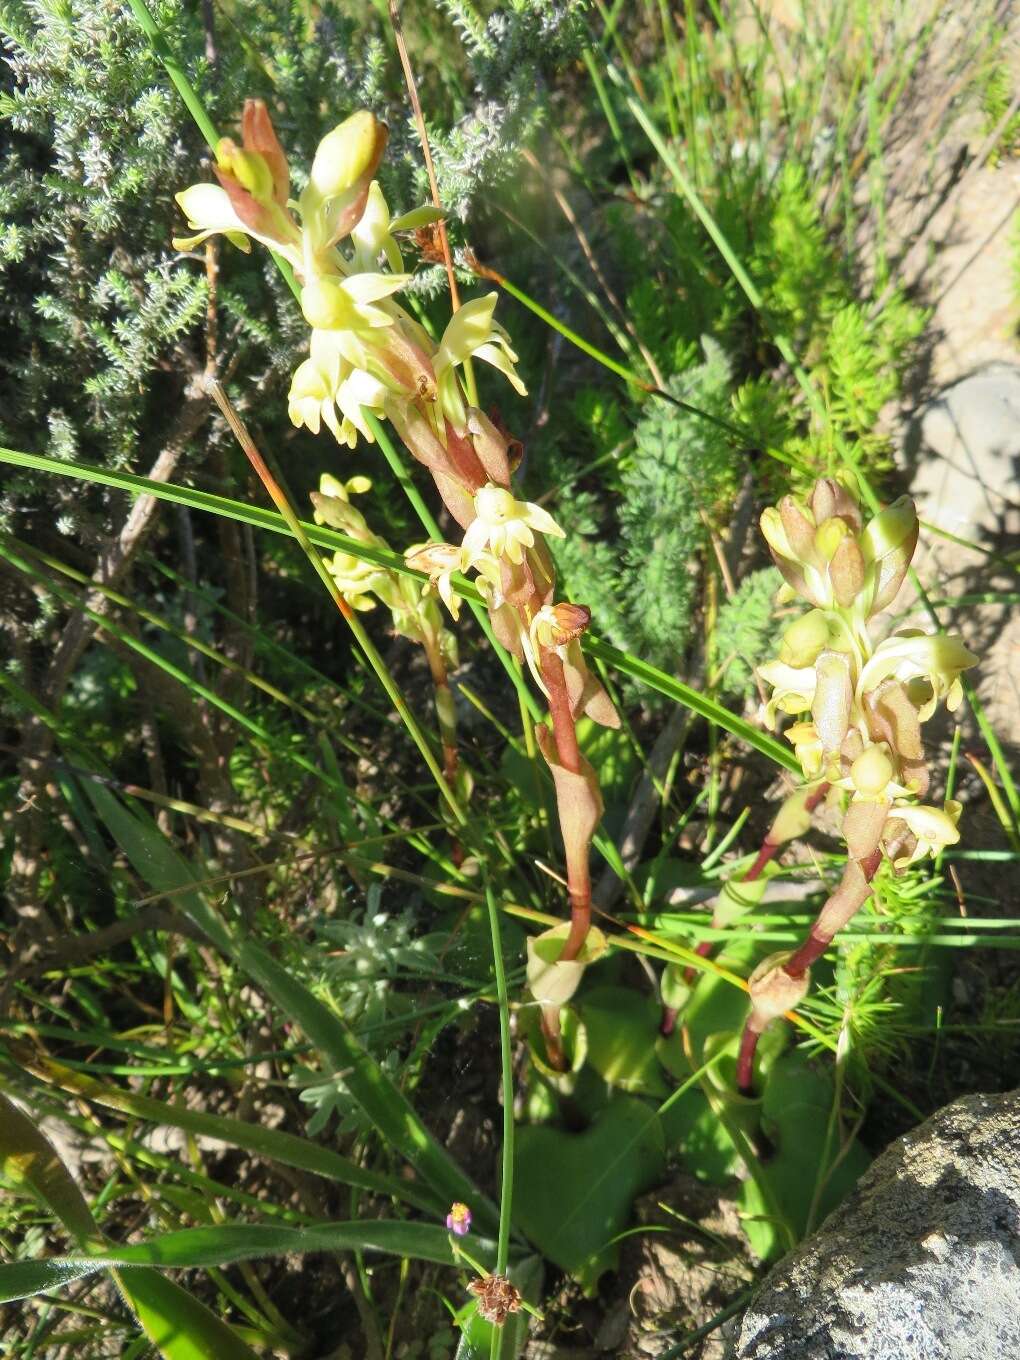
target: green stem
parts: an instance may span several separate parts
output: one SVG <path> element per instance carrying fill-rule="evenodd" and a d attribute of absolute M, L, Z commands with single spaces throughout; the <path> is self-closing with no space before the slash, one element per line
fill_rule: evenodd
<path fill-rule="evenodd" d="M 514 1164 L 514 1094 L 508 994 L 502 948 L 498 908 L 491 886 L 487 881 L 485 891 L 492 943 L 500 1028 L 500 1041 L 503 1093 L 503 1131 L 500 1218 L 497 1245 L 496 1273 L 505 1274 L 508 1262 L 512 1207 Z"/>
<path fill-rule="evenodd" d="M 172 50 L 166 42 L 158 26 L 143 0 L 128 0 L 128 4 L 140 27 L 146 35 L 152 49 L 163 65 L 211 150 L 215 153 L 220 138 L 202 102 Z"/>
<path fill-rule="evenodd" d="M 386 665 L 356 613 L 345 600 L 323 559 L 310 542 L 296 513 L 279 487 L 243 424 L 233 409 L 220 383 L 214 379 L 207 385 L 238 441 L 277 508 L 350 629 L 394 708 L 410 734 L 460 828 L 468 827 L 468 819 L 447 781 L 423 732 L 410 710 Z"/>

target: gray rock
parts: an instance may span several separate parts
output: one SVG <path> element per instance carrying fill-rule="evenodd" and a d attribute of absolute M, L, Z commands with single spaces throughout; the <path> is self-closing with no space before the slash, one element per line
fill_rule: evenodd
<path fill-rule="evenodd" d="M 965 1097 L 946 1107 L 913 1132 L 891 1145 L 874 1163 L 851 1195 L 814 1234 L 771 1272 L 750 1308 L 730 1333 L 730 1360 L 1012 1360 L 1020 1355 L 1020 1091 L 1006 1095 Z"/>
<path fill-rule="evenodd" d="M 921 517 L 958 536 L 974 538 L 1016 531 L 1020 521 L 1020 497 L 1017 492 L 1017 473 L 1020 468 L 1020 366 L 994 362 L 945 389 L 918 411 L 906 444 L 918 465 L 912 489 Z"/>

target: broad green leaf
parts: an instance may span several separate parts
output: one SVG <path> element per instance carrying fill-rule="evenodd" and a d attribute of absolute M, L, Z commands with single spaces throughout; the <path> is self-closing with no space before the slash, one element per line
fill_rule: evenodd
<path fill-rule="evenodd" d="M 276 1225 L 240 1224 L 192 1228 L 166 1233 L 129 1246 L 109 1246 L 100 1254 L 84 1254 L 0 1265 L 0 1303 L 57 1288 L 106 1268 L 131 1272 L 136 1267 L 171 1269 L 220 1267 L 240 1261 L 277 1255 L 345 1251 L 377 1251 L 451 1266 L 456 1264 L 446 1229 L 437 1225 L 388 1220 L 366 1220 L 297 1228 Z M 490 1240 L 472 1238 L 472 1253 L 484 1263 L 494 1260 L 495 1244 Z"/>
<path fill-rule="evenodd" d="M 577 1005 L 587 1041 L 587 1060 L 606 1082 L 628 1092 L 664 1098 L 668 1093 L 661 1066 L 656 1056 L 654 1044 L 662 1011 L 654 999 L 631 988 L 615 986 L 602 986 L 586 991 Z"/>
<path fill-rule="evenodd" d="M 583 1134 L 542 1126 L 525 1126 L 517 1131 L 514 1189 L 514 1219 L 546 1257 L 579 1279 L 584 1289 L 591 1293 L 602 1273 L 614 1265 L 618 1248 L 611 1242 L 629 1223 L 634 1197 L 658 1182 L 665 1168 L 664 1139 L 659 1118 L 643 1101 L 625 1095 L 611 1102 Z"/>
<path fill-rule="evenodd" d="M 203 1303 L 179 1285 L 152 1268 L 113 1272 L 120 1289 L 138 1316 L 147 1337 L 167 1360 L 257 1360 L 256 1354 L 227 1323 L 220 1319 Z"/>
<path fill-rule="evenodd" d="M 92 1248 L 102 1243 L 102 1236 L 83 1193 L 36 1122 L 4 1094 L 0 1092 L 0 1170 L 7 1179 L 30 1192 L 46 1206 L 78 1244 Z"/>

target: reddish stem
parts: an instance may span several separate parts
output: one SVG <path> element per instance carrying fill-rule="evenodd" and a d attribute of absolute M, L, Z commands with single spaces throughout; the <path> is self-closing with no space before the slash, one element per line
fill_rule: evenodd
<path fill-rule="evenodd" d="M 560 764 L 574 774 L 582 771 L 582 760 L 562 662 L 554 650 L 542 648 L 540 652 L 541 671 L 548 693 L 548 704 L 553 726 L 553 735 Z M 567 962 L 577 958 L 587 938 L 591 920 L 591 882 L 587 856 L 568 856 L 568 891 L 571 909 L 571 926 L 559 960 Z"/>
<path fill-rule="evenodd" d="M 559 1008 L 554 1006 L 542 1006 L 540 1014 L 540 1026 L 545 1041 L 547 1061 L 553 1069 L 562 1072 L 567 1071 L 567 1064 L 559 1021 Z"/>
<path fill-rule="evenodd" d="M 664 1005 L 662 1009 L 662 1016 L 659 1029 L 660 1034 L 665 1037 L 671 1036 L 674 1031 L 679 1012 L 678 1008 Z"/>
<path fill-rule="evenodd" d="M 782 968 L 791 977 L 800 977 L 826 950 L 835 935 L 819 930 L 816 921 L 805 940 Z M 877 850 L 858 863 L 866 884 L 870 884 L 876 874 L 882 858 L 882 850 Z M 870 889 L 857 906 L 858 911 L 869 893 Z"/>
<path fill-rule="evenodd" d="M 743 1094 L 749 1094 L 753 1092 L 753 1064 L 758 1041 L 761 1033 L 747 1025 L 742 1034 L 736 1069 L 736 1079 L 738 1090 Z"/>
<path fill-rule="evenodd" d="M 542 676 L 548 692 L 548 706 L 553 725 L 553 732 L 559 762 L 574 774 L 581 771 L 581 755 L 577 738 L 575 721 L 570 704 L 562 661 L 553 649 L 540 648 Z"/>

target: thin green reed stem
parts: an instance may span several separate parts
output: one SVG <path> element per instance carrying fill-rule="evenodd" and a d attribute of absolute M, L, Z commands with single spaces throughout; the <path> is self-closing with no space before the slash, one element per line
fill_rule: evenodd
<path fill-rule="evenodd" d="M 171 48 L 166 42 L 152 15 L 142 0 L 128 0 L 128 4 L 140 27 L 146 35 L 154 52 L 163 65 L 211 150 L 215 152 L 219 138 L 216 130 L 201 100 L 197 94 Z"/>
<path fill-rule="evenodd" d="M 391 703 L 405 725 L 459 826 L 466 829 L 468 820 L 454 792 L 450 787 L 430 746 L 382 658 L 357 615 L 346 602 L 320 554 L 311 544 L 297 515 L 269 472 L 243 424 L 230 404 L 220 383 L 213 379 L 207 386 L 245 453 L 341 615 L 348 624 L 354 636 Z"/>
<path fill-rule="evenodd" d="M 648 117 L 642 105 L 632 97 L 627 97 L 627 105 L 659 155 L 664 165 L 718 250 L 754 309 L 764 317 L 765 313 L 765 300 L 699 195 L 666 144 L 660 132 Z M 814 413 L 824 424 L 828 423 L 825 407 L 807 372 L 802 367 L 788 338 L 780 332 L 770 330 L 772 340 L 795 376 Z M 620 76 L 610 67 L 609 74 L 618 82 Z"/>
<path fill-rule="evenodd" d="M 723 419 L 682 400 L 646 380 L 583 338 L 499 272 L 476 261 L 475 267 L 480 276 L 495 283 L 572 344 L 597 362 L 640 390 L 721 429 L 744 444 L 759 449 L 779 461 L 795 467 L 799 466 L 797 460 L 786 453 L 767 444 L 754 430 Z"/>
<path fill-rule="evenodd" d="M 487 880 L 485 890 L 486 902 L 491 934 L 500 1027 L 500 1038 L 503 1096 L 503 1131 L 500 1217 L 497 1247 L 496 1272 L 503 1275 L 507 1268 L 511 1225 L 514 1169 L 514 1093 L 508 993 L 502 949 L 499 912 L 491 885 Z"/>

